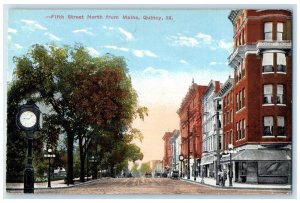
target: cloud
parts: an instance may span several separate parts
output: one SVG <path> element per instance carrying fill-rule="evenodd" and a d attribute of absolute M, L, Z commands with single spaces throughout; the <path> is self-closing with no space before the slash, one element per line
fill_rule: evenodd
<path fill-rule="evenodd" d="M 17 30 L 12 28 L 8 28 L 8 33 L 17 33 Z"/>
<path fill-rule="evenodd" d="M 111 31 L 116 30 L 123 34 L 126 38 L 127 41 L 131 41 L 135 39 L 134 38 L 133 34 L 127 31 L 121 27 L 116 28 L 114 27 L 108 27 L 104 25 L 104 26 L 101 27 L 105 30 L 107 30 Z"/>
<path fill-rule="evenodd" d="M 148 67 L 144 69 L 143 74 L 148 74 L 155 75 L 166 76 L 169 72 L 166 70 L 152 67 Z"/>
<path fill-rule="evenodd" d="M 118 47 L 114 45 L 106 45 L 102 47 L 104 47 L 104 48 L 116 50 L 127 52 L 130 50 L 127 48 L 122 47 Z"/>
<path fill-rule="evenodd" d="M 202 39 L 202 41 L 208 44 L 210 44 L 211 43 L 213 39 L 212 40 L 212 36 L 202 33 L 198 33 L 196 37 L 200 39 Z"/>
<path fill-rule="evenodd" d="M 48 36 L 51 40 L 55 41 L 59 41 L 62 39 L 53 34 L 49 32 L 45 32 L 47 33 L 44 33 L 44 35 Z"/>
<path fill-rule="evenodd" d="M 77 29 L 72 31 L 72 33 L 82 33 L 93 36 L 95 34 L 93 33 L 89 31 L 88 32 L 89 28 L 84 28 L 82 29 Z"/>
<path fill-rule="evenodd" d="M 20 45 L 21 44 L 15 43 L 14 46 L 16 49 L 22 49 L 24 47 Z"/>
<path fill-rule="evenodd" d="M 23 22 L 29 29 L 33 31 L 37 29 L 40 30 L 46 30 L 48 29 L 37 22 L 32 20 L 22 19 L 21 18 L 21 22 Z"/>
<path fill-rule="evenodd" d="M 154 58 L 158 57 L 158 56 L 149 50 L 137 50 L 133 49 L 132 52 L 135 56 L 142 58 L 142 57 L 146 56 Z"/>
<path fill-rule="evenodd" d="M 179 63 L 184 64 L 190 64 L 188 62 L 184 60 L 180 60 Z"/>
<path fill-rule="evenodd" d="M 128 41 L 132 41 L 134 38 L 133 34 L 127 31 L 120 27 L 118 29 L 124 36 L 125 34 L 125 36 L 127 40 Z"/>
<path fill-rule="evenodd" d="M 231 53 L 233 46 L 233 42 L 227 42 L 223 39 L 221 39 L 218 44 L 218 46 L 219 48 L 227 50 L 230 54 Z"/>
<path fill-rule="evenodd" d="M 179 34 L 178 36 L 173 36 L 170 38 L 172 41 L 171 45 L 172 44 L 174 46 L 182 46 L 191 47 L 195 47 L 199 45 L 199 41 L 196 38 L 192 37 L 183 36 Z"/>
<path fill-rule="evenodd" d="M 97 50 L 92 47 L 88 47 L 85 49 L 87 49 L 90 55 L 95 57 L 100 55 L 100 54 Z"/>
<path fill-rule="evenodd" d="M 159 57 L 157 55 L 152 52 L 148 50 L 144 50 L 144 54 L 147 56 L 157 58 L 155 57 Z"/>

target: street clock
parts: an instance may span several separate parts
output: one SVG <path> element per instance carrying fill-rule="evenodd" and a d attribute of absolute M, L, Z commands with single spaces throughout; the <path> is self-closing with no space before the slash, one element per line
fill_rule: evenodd
<path fill-rule="evenodd" d="M 36 131 L 41 129 L 42 127 L 42 115 L 40 111 L 36 105 L 31 101 L 28 101 L 27 103 L 21 106 L 19 111 L 17 115 L 17 119 L 16 120 L 18 128 L 25 131 Z"/>
<path fill-rule="evenodd" d="M 27 134 L 28 142 L 28 148 L 27 163 L 24 172 L 24 193 L 34 193 L 34 170 L 32 162 L 33 161 L 32 152 L 33 133 L 36 131 L 41 130 L 42 126 L 42 115 L 37 105 L 35 105 L 33 101 L 29 100 L 26 104 L 22 105 L 19 110 L 16 117 L 16 123 L 18 128 L 22 130 Z"/>
<path fill-rule="evenodd" d="M 184 157 L 181 153 L 179 156 L 179 160 L 182 161 L 184 160 Z"/>

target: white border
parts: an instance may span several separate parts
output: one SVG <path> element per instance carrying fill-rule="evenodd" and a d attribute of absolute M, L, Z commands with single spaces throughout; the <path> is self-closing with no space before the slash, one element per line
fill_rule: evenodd
<path fill-rule="evenodd" d="M 276 6 L 280 7 L 281 4 L 288 5 L 296 5 L 293 7 L 299 11 L 299 5 L 298 1 L 294 0 L 252 0 L 250 4 L 245 4 L 240 0 L 227 0 L 226 2 L 221 0 L 210 0 L 208 4 L 202 3 L 195 0 L 175 0 L 171 1 L 165 0 L 144 0 L 142 4 L 140 0 L 116 0 L 104 0 L 100 1 L 90 0 L 48 0 L 44 1 L 36 0 L 17 0 L 1 0 L 2 5 L 0 9 L 1 16 L 0 21 L 3 28 L 4 21 L 2 17 L 4 12 L 3 8 L 5 4 L 15 4 L 26 5 L 29 7 L 37 7 L 31 4 L 38 4 L 38 7 L 59 7 L 52 4 L 75 7 L 95 7 L 93 5 L 97 4 L 107 8 L 130 8 L 138 5 L 138 7 L 165 8 L 193 8 L 197 7 L 212 8 L 232 8 L 232 4 L 236 4 L 236 8 L 252 8 L 266 6 Z M 5 139 L 6 125 L 4 117 L 5 117 L 6 101 L 6 86 L 4 82 L 6 81 L 6 72 L 4 68 L 2 68 L 0 72 L 0 85 L 1 89 L 0 110 L 0 129 L 2 129 L 2 139 L 0 139 L 0 146 L 2 146 L 4 150 L 0 150 L 0 154 L 1 160 L 0 164 L 4 169 L 5 159 Z M 297 87 L 293 91 L 293 121 L 297 123 L 293 123 L 293 133 L 295 137 L 297 133 L 296 126 L 299 126 L 297 120 L 298 111 L 297 104 L 298 98 L 296 90 L 298 86 L 296 79 L 299 71 L 295 71 L 293 77 L 293 87 Z M 4 177 L 5 171 L 0 168 L 0 172 L 1 182 L 0 180 L 2 202 L 15 201 L 29 202 L 36 201 L 40 202 L 41 200 L 21 199 L 3 199 L 3 182 L 2 177 Z M 296 69 L 297 60 L 299 53 L 299 46 L 297 46 L 296 54 L 293 55 L 293 64 L 294 70 Z M 295 37 L 299 27 L 299 17 L 298 13 L 295 20 L 294 18 L 294 26 L 298 28 L 293 33 Z M 218 200 L 218 196 L 215 195 L 216 201 L 229 202 L 239 202 L 242 200 L 236 199 L 228 199 Z M 299 158 L 296 143 L 297 139 L 293 139 L 293 148 L 297 154 L 293 154 L 293 161 L 295 161 L 295 155 Z M 130 202 L 134 201 L 141 202 L 152 202 L 152 200 L 148 200 L 143 198 L 139 199 L 134 200 L 130 199 L 121 200 Z M 299 179 L 296 170 L 293 170 L 293 176 L 297 175 L 297 179 L 293 179 L 293 187 L 296 186 Z M 5 43 L 3 39 L 4 31 L 0 28 L 1 36 L 2 36 L 0 42 L 2 48 Z M 51 200 L 53 197 L 47 198 L 41 201 L 49 202 L 57 201 L 57 199 Z M 0 61 L 4 61 L 4 47 L 1 51 Z M 275 196 L 279 199 L 272 199 L 271 202 L 282 202 L 280 196 Z M 110 201 L 108 200 L 89 199 L 89 201 L 99 202 L 100 201 Z M 69 201 L 76 202 L 81 201 L 81 199 L 73 199 Z M 166 201 L 165 197 L 153 197 L 157 199 L 165 199 L 162 201 Z M 299 44 L 294 37 L 293 44 Z M 297 186 L 294 192 L 300 194 Z M 187 201 L 201 201 L 201 200 L 190 199 Z M 172 199 L 171 202 L 181 201 L 185 201 Z M 243 201 L 249 202 L 253 200 L 248 199 Z M 297 168 L 299 168 L 299 161 L 297 161 Z M 171 196 L 168 198 L 176 198 L 175 196 Z M 79 196 L 78 198 L 87 198 L 85 197 Z M 284 201 L 293 201 L 291 200 L 285 199 Z M 206 200 L 203 199 L 202 201 L 209 201 L 204 197 Z M 3 62 L 2 67 L 6 66 Z M 296 195 L 292 198 L 298 198 Z M 263 200 L 265 203 L 266 199 Z M 194 5 L 187 5 L 192 4 Z"/>

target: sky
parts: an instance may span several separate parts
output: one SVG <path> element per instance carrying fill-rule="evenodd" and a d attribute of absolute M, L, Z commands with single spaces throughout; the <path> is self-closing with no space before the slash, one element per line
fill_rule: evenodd
<path fill-rule="evenodd" d="M 6 73 L 8 82 L 12 80 L 12 75 L 14 68 L 13 57 L 25 54 L 32 45 L 37 43 L 46 44 L 54 43 L 59 46 L 67 44 L 72 46 L 79 42 L 86 47 L 92 56 L 100 56 L 107 53 L 117 56 L 124 56 L 132 79 L 133 85 L 139 96 L 139 105 L 149 107 L 149 116 L 143 121 L 136 119 L 132 125 L 142 131 L 144 138 L 143 143 L 137 143 L 141 148 L 144 155 L 143 162 L 151 160 L 163 160 L 163 142 L 162 138 L 165 132 L 179 129 L 179 117 L 176 113 L 193 80 L 200 85 L 207 85 L 211 79 L 218 80 L 224 83 L 228 77 L 233 75 L 233 70 L 227 64 L 227 59 L 232 50 L 233 27 L 228 18 L 230 10 L 215 9 L 211 10 L 200 9 L 194 10 L 152 10 L 145 9 L 109 10 L 72 10 L 10 9 L 8 15 L 7 41 L 8 53 Z M 124 19 L 124 15 L 133 19 Z"/>

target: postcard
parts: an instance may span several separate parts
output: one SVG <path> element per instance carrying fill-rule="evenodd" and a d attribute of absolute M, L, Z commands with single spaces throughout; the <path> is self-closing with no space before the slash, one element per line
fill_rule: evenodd
<path fill-rule="evenodd" d="M 293 80 L 293 30 L 295 10 L 291 7 L 276 8 L 270 7 L 232 9 L 228 7 L 220 8 L 142 8 L 111 9 L 98 6 L 87 8 L 74 7 L 34 8 L 8 6 L 7 11 L 7 21 L 5 26 L 7 55 L 6 61 L 7 109 L 6 153 L 4 183 L 6 194 L 10 198 L 28 193 L 37 199 L 39 194 L 64 196 L 77 195 L 151 195 L 192 195 L 202 199 L 206 195 L 229 195 L 233 197 L 241 195 L 263 195 L 270 197 L 277 195 L 291 199 L 293 184 L 292 142 L 294 137 L 292 116 Z"/>

